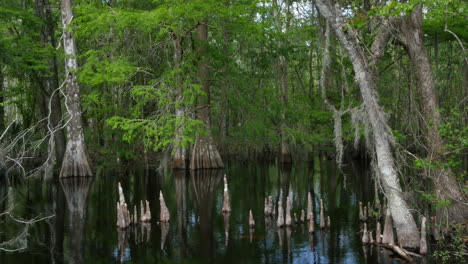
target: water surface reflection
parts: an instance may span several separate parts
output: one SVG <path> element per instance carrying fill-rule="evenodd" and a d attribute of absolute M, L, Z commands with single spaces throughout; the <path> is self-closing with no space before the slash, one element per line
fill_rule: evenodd
<path fill-rule="evenodd" d="M 23 201 L 31 201 L 29 207 L 55 217 L 34 226 L 34 234 L 47 236 L 44 241 L 30 238 L 30 246 L 27 252 L 2 254 L 1 259 L 9 263 L 209 263 L 398 263 L 386 252 L 374 247 L 362 247 L 359 234 L 358 201 L 369 199 L 374 195 L 365 191 L 373 189 L 373 182 L 366 170 L 359 164 L 346 165 L 344 175 L 333 162 L 325 158 L 316 160 L 313 165 L 277 166 L 273 164 L 258 164 L 232 163 L 225 170 L 171 171 L 160 173 L 153 169 L 129 167 L 122 173 L 117 174 L 108 170 L 100 170 L 96 178 L 64 179 L 57 183 L 49 182 L 44 187 L 44 195 L 36 195 L 43 192 L 39 189 L 26 186 L 14 187 L 18 193 L 31 193 L 31 197 L 26 196 Z M 309 235 L 307 223 L 298 223 L 290 227 L 276 228 L 276 219 L 264 216 L 264 199 L 271 195 L 276 205 L 280 199 L 285 206 L 288 194 L 291 199 L 293 221 L 295 212 L 299 218 L 302 209 L 306 211 L 308 191 L 312 196 L 315 225 L 315 233 Z M 133 214 L 133 205 L 139 206 L 141 200 L 149 200 L 153 219 L 151 223 L 132 226 L 125 230 L 116 229 L 116 219 L 117 185 L 119 181 L 122 185 L 126 201 Z M 159 223 L 159 194 L 162 190 L 172 220 L 167 224 Z M 232 212 L 228 214 L 222 214 L 223 198 L 223 177 L 225 173 L 228 179 Z M 319 229 L 320 198 L 324 200 L 324 216 L 331 216 L 331 228 Z M 249 209 L 253 213 L 255 229 L 249 228 Z M 5 196 L 5 188 L 0 188 L 0 195 Z M 16 201 L 23 196 L 17 194 Z M 0 210 L 6 207 L 0 203 Z"/>

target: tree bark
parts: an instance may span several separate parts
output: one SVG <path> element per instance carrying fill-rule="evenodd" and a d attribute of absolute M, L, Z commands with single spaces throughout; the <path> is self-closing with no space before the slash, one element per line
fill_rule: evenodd
<path fill-rule="evenodd" d="M 404 44 L 412 64 L 416 78 L 416 83 L 422 98 L 420 103 L 423 117 L 427 127 L 425 131 L 425 135 L 427 147 L 427 157 L 431 163 L 444 162 L 445 143 L 440 134 L 438 129 L 442 122 L 442 118 L 439 112 L 439 104 L 437 99 L 435 83 L 431 66 L 424 46 L 422 26 L 422 7 L 416 6 L 413 12 L 402 20 L 400 38 Z M 467 200 L 452 173 L 450 169 L 437 168 L 429 170 L 428 175 L 433 181 L 436 193 L 438 199 L 451 201 L 452 204 L 447 208 L 440 208 L 437 213 L 444 220 L 448 215 L 448 220 L 462 223 L 468 219 L 468 211 Z"/>
<path fill-rule="evenodd" d="M 394 220 L 398 236 L 401 242 L 403 247 L 415 249 L 419 247 L 419 233 L 414 219 L 410 212 L 406 201 L 404 200 L 391 149 L 391 144 L 393 141 L 393 137 L 387 123 L 383 112 L 378 103 L 378 98 L 376 92 L 376 85 L 373 73 L 364 52 L 358 42 L 357 34 L 352 27 L 346 25 L 345 20 L 341 15 L 337 5 L 334 9 L 329 0 L 316 0 L 316 4 L 322 16 L 324 16 L 334 31 L 343 48 L 347 51 L 349 57 L 352 63 L 355 74 L 355 80 L 359 85 L 363 102 L 372 130 L 372 135 L 375 148 L 375 153 L 377 158 L 378 174 L 383 186 L 389 202 L 389 207 Z M 343 29 L 347 29 L 346 33 Z"/>
<path fill-rule="evenodd" d="M 91 169 L 88 160 L 84 138 L 80 100 L 80 88 L 77 80 L 76 73 L 78 66 L 76 57 L 77 53 L 75 40 L 72 32 L 69 27 L 73 17 L 71 0 L 61 0 L 61 14 L 63 29 L 63 43 L 65 55 L 65 68 L 66 100 L 65 104 L 70 115 L 70 119 L 67 124 L 66 129 L 67 144 L 60 174 L 60 177 L 83 176 L 92 176 Z"/>
<path fill-rule="evenodd" d="M 4 99 L 3 95 L 4 89 L 4 85 L 3 68 L 3 64 L 0 64 L 0 132 L 1 130 L 2 134 L 5 129 L 5 110 L 3 105 Z"/>
<path fill-rule="evenodd" d="M 180 105 L 176 107 L 175 112 L 176 116 L 176 120 L 175 143 L 175 150 L 172 155 L 172 167 L 176 169 L 186 169 L 188 164 L 189 159 L 186 147 L 182 146 L 182 142 L 184 130 L 183 121 L 185 113 L 184 109 L 182 104 L 180 104 L 183 99 L 182 74 L 177 73 L 175 78 L 176 89 L 177 91 L 176 100 Z M 174 51 L 174 70 L 180 70 L 180 66 L 182 58 L 181 36 L 174 32 L 172 35 L 172 39 Z"/>
<path fill-rule="evenodd" d="M 289 66 L 287 58 L 282 54 L 280 54 L 278 60 L 278 70 L 280 86 L 281 104 L 282 104 L 281 111 L 280 136 L 281 140 L 280 151 L 280 163 L 292 163 L 292 159 L 290 149 L 290 145 L 287 139 L 287 135 L 286 130 L 287 126 L 286 121 L 286 108 L 288 104 L 288 91 L 289 87 L 288 78 L 288 74 Z M 275 0 L 273 6 L 276 19 L 276 29 L 278 33 L 282 31 L 282 27 L 280 14 L 281 8 Z M 281 50 L 283 46 L 285 46 L 282 40 L 278 40 L 278 50 L 282 51 Z M 287 20 L 285 27 L 285 35 L 287 35 L 289 26 L 289 17 L 285 20 Z M 286 15 L 289 16 L 290 3 L 288 1 Z"/>
<path fill-rule="evenodd" d="M 204 95 L 198 96 L 198 101 L 196 115 L 197 113 L 197 118 L 205 124 L 206 133 L 202 133 L 198 134 L 193 148 L 190 166 L 191 170 L 202 169 L 223 168 L 224 165 L 220 155 L 215 145 L 211 134 L 210 101 L 210 84 L 208 78 L 209 74 L 206 55 L 207 50 L 208 32 L 207 21 L 201 21 L 197 27 L 198 52 L 200 57 L 198 68 L 199 79 Z"/>
<path fill-rule="evenodd" d="M 49 117 L 47 128 L 49 130 L 53 130 L 57 129 L 54 133 L 54 143 L 53 148 L 51 151 L 56 153 L 48 153 L 54 155 L 57 161 L 61 163 L 65 150 L 65 137 L 63 129 L 58 129 L 58 128 L 62 126 L 62 112 L 60 98 L 60 93 L 54 91 L 59 88 L 58 79 L 56 56 L 54 55 L 47 60 L 48 69 L 39 73 L 42 100 L 45 105 L 44 108 L 45 110 L 43 118 Z M 40 34 L 42 48 L 51 48 L 56 46 L 54 23 L 51 12 L 51 8 L 48 0 L 36 0 L 36 14 L 43 22 Z"/>

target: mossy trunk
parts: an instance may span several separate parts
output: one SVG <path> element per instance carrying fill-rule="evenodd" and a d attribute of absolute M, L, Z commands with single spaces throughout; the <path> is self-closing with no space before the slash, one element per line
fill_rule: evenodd
<path fill-rule="evenodd" d="M 378 97 L 376 93 L 376 85 L 373 71 L 369 65 L 367 55 L 359 44 L 357 33 L 347 25 L 344 18 L 335 8 L 329 0 L 317 0 L 316 4 L 321 14 L 328 22 L 335 33 L 342 46 L 347 52 L 352 63 L 355 75 L 355 80 L 359 86 L 366 112 L 372 131 L 372 138 L 377 164 L 379 178 L 383 186 L 389 202 L 388 203 L 397 231 L 398 237 L 405 247 L 414 249 L 419 247 L 419 233 L 414 219 L 410 212 L 409 207 L 404 199 L 394 160 L 391 146 L 393 139 L 390 128 L 388 127 L 384 113 L 378 103 Z M 345 27 L 349 30 L 344 31 Z"/>
<path fill-rule="evenodd" d="M 80 96 L 80 88 L 77 79 L 76 73 L 78 69 L 76 43 L 72 32 L 69 28 L 73 16 L 71 0 L 61 0 L 61 13 L 63 29 L 63 44 L 65 55 L 65 75 L 66 93 L 65 106 L 70 115 L 66 128 L 67 144 L 60 174 L 60 177 L 85 176 L 92 176 L 92 172 L 88 160 L 84 138 Z"/>

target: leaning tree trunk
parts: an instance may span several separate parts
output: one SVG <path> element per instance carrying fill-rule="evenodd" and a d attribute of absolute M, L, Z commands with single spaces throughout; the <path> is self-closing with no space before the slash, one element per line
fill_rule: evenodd
<path fill-rule="evenodd" d="M 53 143 L 51 153 L 48 154 L 53 156 L 60 162 L 62 160 L 65 150 L 65 137 L 63 129 L 59 129 L 62 125 L 62 112 L 60 98 L 60 93 L 55 90 L 59 88 L 58 80 L 56 56 L 54 54 L 47 62 L 48 70 L 40 72 L 40 79 L 42 103 L 44 104 L 44 118 L 48 118 L 47 130 L 53 131 Z M 55 47 L 56 43 L 54 35 L 55 31 L 49 0 L 36 0 L 36 15 L 41 19 L 43 23 L 40 34 L 41 43 L 43 48 L 50 48 Z"/>
<path fill-rule="evenodd" d="M 224 165 L 220 155 L 214 143 L 211 133 L 210 108 L 210 85 L 208 79 L 208 68 L 206 54 L 207 50 L 208 30 L 206 21 L 201 21 L 197 27 L 198 52 L 200 57 L 198 68 L 199 78 L 204 94 L 198 97 L 197 114 L 197 118 L 205 124 L 206 133 L 202 133 L 198 134 L 193 148 L 190 166 L 191 169 L 223 168 Z"/>
<path fill-rule="evenodd" d="M 175 150 L 172 155 L 172 167 L 176 169 L 186 169 L 189 159 L 186 147 L 182 146 L 182 142 L 184 130 L 184 126 L 183 125 L 185 112 L 181 103 L 183 99 L 182 75 L 179 71 L 175 76 L 176 91 L 177 92 L 176 101 L 180 104 L 175 108 L 176 120 L 175 142 L 174 146 Z M 180 70 L 180 66 L 182 58 L 181 36 L 174 32 L 172 35 L 172 39 L 174 51 L 174 70 Z"/>
<path fill-rule="evenodd" d="M 371 125 L 376 157 L 377 157 L 378 174 L 384 188 L 388 201 L 388 205 L 394 220 L 399 240 L 404 248 L 419 248 L 419 233 L 414 219 L 409 210 L 407 203 L 403 198 L 402 191 L 394 162 L 393 155 L 391 149 L 392 135 L 383 112 L 378 103 L 375 80 L 371 69 L 364 52 L 359 45 L 357 34 L 352 27 L 346 25 L 345 20 L 341 15 L 337 5 L 335 9 L 328 0 L 317 0 L 316 5 L 334 31 L 343 48 L 347 51 L 349 57 L 352 63 L 355 74 L 355 80 L 359 85 L 367 116 Z M 343 31 L 346 27 L 347 31 Z"/>
<path fill-rule="evenodd" d="M 80 88 L 77 81 L 76 72 L 78 67 L 76 58 L 77 54 L 75 40 L 73 36 L 73 32 L 69 28 L 73 15 L 72 11 L 71 0 L 61 0 L 61 13 L 63 29 L 63 43 L 65 55 L 65 68 L 66 98 L 65 105 L 70 115 L 70 119 L 67 124 L 66 129 L 67 144 L 60 174 L 60 177 L 81 176 L 93 176 L 89 165 L 84 138 L 81 112 L 80 97 Z"/>
<path fill-rule="evenodd" d="M 445 150 L 445 143 L 440 134 L 438 129 L 442 122 L 441 114 L 438 112 L 439 106 L 436 94 L 436 89 L 431 66 L 424 46 L 422 26 L 422 7 L 416 6 L 413 12 L 402 20 L 400 38 L 404 44 L 412 64 L 416 78 L 418 88 L 422 97 L 421 102 L 421 107 L 424 120 L 427 125 L 426 133 L 427 155 L 431 163 L 443 162 Z M 468 207 L 466 198 L 460 188 L 450 169 L 439 168 L 430 170 L 429 176 L 433 181 L 436 193 L 438 199 L 451 201 L 452 204 L 447 208 L 443 208 L 438 210 L 437 214 L 445 220 L 448 215 L 448 220 L 462 223 L 468 219 Z"/>

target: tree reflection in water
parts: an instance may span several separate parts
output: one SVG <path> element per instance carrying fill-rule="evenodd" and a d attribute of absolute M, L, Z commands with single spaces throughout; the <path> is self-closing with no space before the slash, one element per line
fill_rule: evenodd
<path fill-rule="evenodd" d="M 85 231 L 85 227 L 87 211 L 88 196 L 92 185 L 94 181 L 94 177 L 75 177 L 62 179 L 60 181 L 67 203 L 69 214 L 69 242 L 70 240 L 69 248 L 70 254 L 67 263 L 80 264 L 85 263 L 84 259 Z"/>
<path fill-rule="evenodd" d="M 223 179 L 223 170 L 199 170 L 191 172 L 191 180 L 199 216 L 200 240 L 201 251 L 203 258 L 209 259 L 213 255 L 215 247 L 214 234 L 214 229 L 213 216 L 216 191 Z"/>

